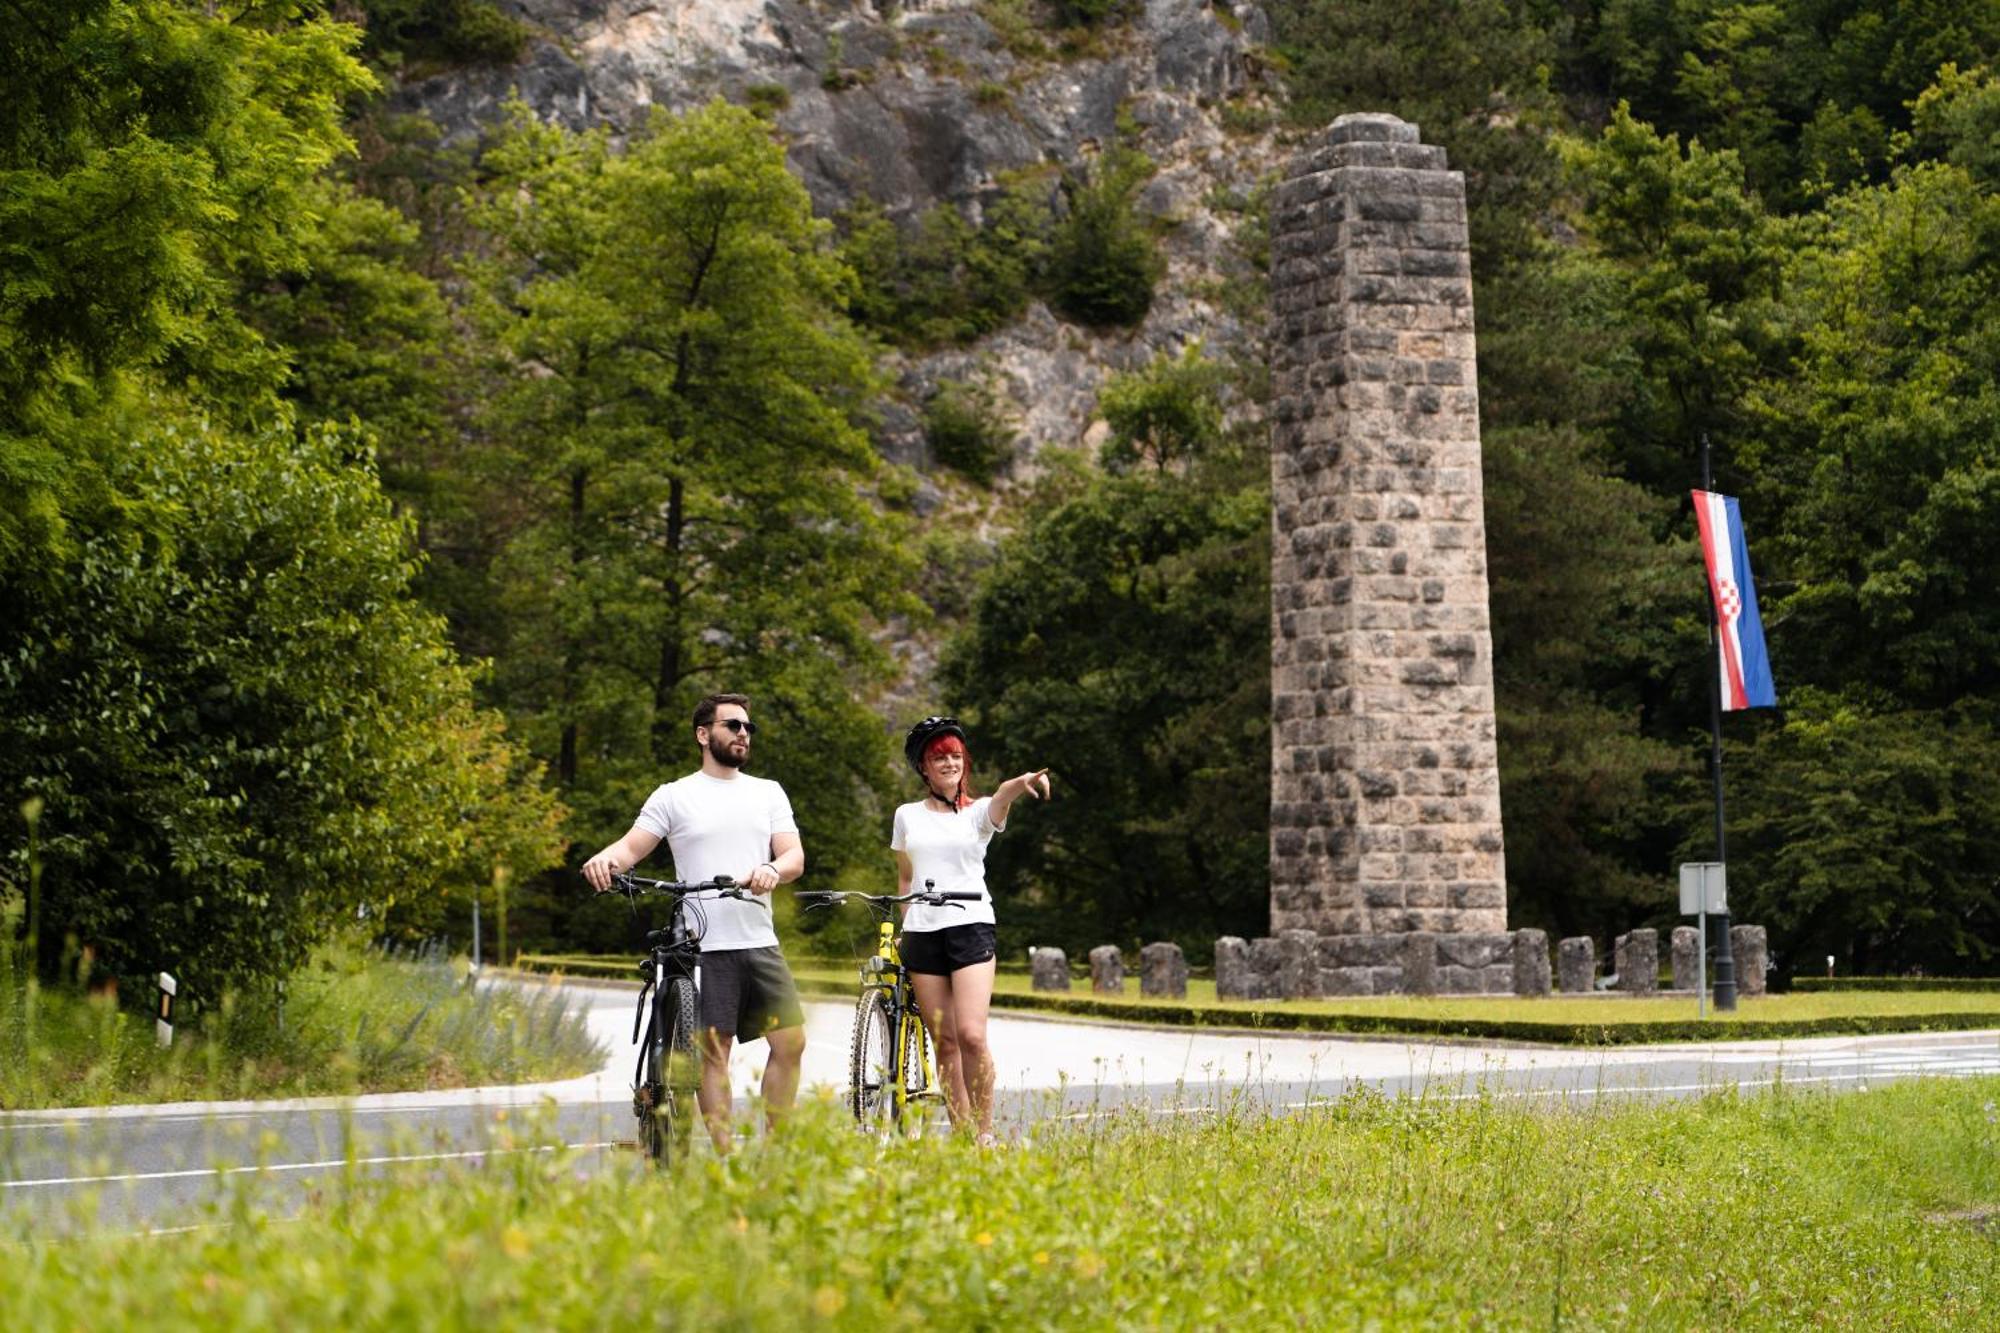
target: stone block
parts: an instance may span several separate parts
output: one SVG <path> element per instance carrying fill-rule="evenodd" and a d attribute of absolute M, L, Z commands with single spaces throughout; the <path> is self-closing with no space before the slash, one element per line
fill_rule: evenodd
<path fill-rule="evenodd" d="M 1763 996 L 1766 992 L 1766 975 L 1768 959 L 1768 945 L 1766 928 L 1755 925 L 1731 926 L 1730 935 L 1738 996 L 1747 997 Z"/>
<path fill-rule="evenodd" d="M 1215 976 L 1218 1000 L 1247 1000 L 1263 998 L 1257 985 L 1257 977 L 1250 965 L 1250 944 L 1241 937 L 1227 936 L 1218 939 L 1215 946 Z"/>
<path fill-rule="evenodd" d="M 1594 941 L 1589 937 L 1571 937 L 1560 940 L 1558 947 L 1558 978 L 1562 993 L 1588 994 L 1595 988 L 1596 962 Z"/>
<path fill-rule="evenodd" d="M 1700 975 L 1700 941 L 1698 928 L 1691 926 L 1678 926 L 1672 929 L 1670 941 L 1672 987 L 1677 990 L 1696 990 Z"/>
<path fill-rule="evenodd" d="M 1188 967 L 1180 946 L 1172 942 L 1154 942 L 1142 947 L 1140 972 L 1142 997 L 1184 999 L 1187 993 Z"/>
<path fill-rule="evenodd" d="M 1658 988 L 1658 947 L 1656 929 L 1646 928 L 1632 931 L 1619 937 L 1614 947 L 1619 990 L 1634 994 L 1654 994 Z"/>
<path fill-rule="evenodd" d="M 1122 995 L 1125 973 L 1122 956 L 1117 946 L 1108 944 L 1094 947 L 1088 954 L 1094 994 L 1104 995 Z"/>
<path fill-rule="evenodd" d="M 1402 938 L 1402 991 L 1414 995 L 1434 995 L 1439 992 L 1440 982 L 1436 935 L 1427 931 L 1412 931 Z"/>
<path fill-rule="evenodd" d="M 1526 928 L 1513 932 L 1511 939 L 1511 987 L 1514 994 L 1526 997 L 1547 996 L 1551 989 L 1551 966 L 1546 932 L 1538 929 Z"/>
<path fill-rule="evenodd" d="M 1477 969 L 1511 961 L 1512 936 L 1502 933 L 1465 933 L 1461 934 L 1440 934 L 1436 943 L 1441 963 Z"/>
<path fill-rule="evenodd" d="M 1320 994 L 1319 973 L 1316 958 L 1316 935 L 1310 930 L 1294 929 L 1282 932 L 1278 939 L 1280 956 L 1276 995 L 1288 999 L 1315 998 Z"/>
<path fill-rule="evenodd" d="M 1036 991 L 1067 992 L 1070 988 L 1070 978 L 1066 953 L 1058 947 L 1030 947 L 1029 954 L 1031 978 L 1031 988 Z"/>
<path fill-rule="evenodd" d="M 1375 993 L 1373 969 L 1363 966 L 1353 967 L 1322 967 L 1319 971 L 1320 994 L 1330 997 L 1371 995 Z"/>

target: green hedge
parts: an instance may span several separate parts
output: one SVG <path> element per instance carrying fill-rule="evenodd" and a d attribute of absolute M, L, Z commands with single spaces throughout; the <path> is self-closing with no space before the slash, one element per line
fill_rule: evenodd
<path fill-rule="evenodd" d="M 1996 1016 L 1990 1012 L 1847 1016 L 1815 1019 L 1585 1023 L 1427 1017 L 1265 1009 L 1251 1003 L 1216 1007 L 1108 1000 L 1054 993 L 1000 992 L 994 996 L 994 1008 L 1176 1027 L 1518 1041 L 1554 1045 L 1619 1045 L 1976 1030 L 1995 1027 Z M 522 955 L 515 964 L 527 971 L 559 971 L 571 976 L 632 976 L 630 966 L 601 959 Z M 797 981 L 802 996 L 839 1000 L 854 995 L 853 982 L 801 974 Z M 794 970 L 807 971 L 845 965 L 845 960 L 797 959 Z"/>
<path fill-rule="evenodd" d="M 1261 1009 L 1251 1004 L 1229 1008 L 1111 1001 L 1051 994 L 996 994 L 994 1007 L 1068 1014 L 1080 1017 L 1134 1021 L 1166 1026 L 1244 1028 L 1256 1030 L 1445 1037 L 1568 1045 L 1619 1045 L 1698 1041 L 1736 1041 L 1818 1036 L 1985 1029 L 1996 1025 L 1994 1013 L 1852 1016 L 1820 1019 L 1720 1021 L 1689 1020 L 1606 1024 L 1439 1018 Z"/>
<path fill-rule="evenodd" d="M 1870 977 L 1866 976 L 1828 977 L 1806 976 L 1792 978 L 1790 985 L 1795 992 L 1870 991 L 1877 992 L 1927 991 L 1964 992 L 2000 992 L 2000 977 L 1955 978 L 1941 977 Z"/>

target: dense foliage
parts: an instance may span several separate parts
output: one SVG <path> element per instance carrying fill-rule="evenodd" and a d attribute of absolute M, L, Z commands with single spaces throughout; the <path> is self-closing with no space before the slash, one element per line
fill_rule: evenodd
<path fill-rule="evenodd" d="M 1107 469 L 1073 458 L 1056 467 L 975 597 L 968 623 L 942 664 L 945 695 L 971 718 L 981 767 L 1002 773 L 1049 765 L 1062 799 L 1022 813 L 1022 835 L 995 839 L 988 856 L 995 882 L 1035 886 L 1014 896 L 1001 928 L 1012 943 L 1051 938 L 1131 943 L 1179 936 L 1202 955 L 1217 931 L 1260 933 L 1266 902 L 1269 723 L 1268 453 L 1222 435 L 1215 369 L 1195 353 L 1114 380 L 1105 393 L 1118 427 L 1105 447 Z M 1159 459 L 1158 466 L 1128 467 L 1141 456 Z"/>
<path fill-rule="evenodd" d="M 914 521 L 921 487 L 869 446 L 881 340 L 907 354 L 995 334 L 1038 302 L 1107 350 L 1144 324 L 1163 276 L 1158 230 L 1137 207 L 1153 133 L 1126 117 L 1115 141 L 905 216 L 862 203 L 818 222 L 768 117 L 721 104 L 610 131 L 563 131 L 518 108 L 475 149 L 371 101 L 376 71 L 513 57 L 529 31 L 482 0 L 372 0 L 359 6 L 26 0 L 0 42 L 0 568 L 0 792 L 44 798 L 43 971 L 71 933 L 109 969 L 194 968 L 196 993 L 287 967 L 340 922 L 420 935 L 512 875 L 514 943 L 609 945 L 632 928 L 551 870 L 618 834 L 649 787 L 691 763 L 685 717 L 695 697 L 737 687 L 759 700 L 759 770 L 788 783 L 817 877 L 878 877 L 892 754 L 873 706 L 894 672 L 887 641 L 934 616 L 949 642 L 934 701 L 974 718 L 982 772 L 1049 762 L 1069 792 L 994 852 L 1011 929 L 1069 945 L 1262 932 L 1268 538 L 1256 373 L 1177 346 L 1151 362 L 1123 346 L 1096 409 L 1109 443 L 1098 457 L 1053 460 L 1022 509 L 977 492 L 1016 533 L 993 548 L 981 523 Z M 1720 489 L 1742 496 L 1783 707 L 1727 719 L 1732 892 L 1740 914 L 1769 925 L 1780 964 L 1833 952 L 1850 968 L 1978 973 L 2000 967 L 2000 828 L 1987 790 L 2000 697 L 2000 281 L 2000 11 L 1980 0 L 1403 0 L 1280 0 L 1269 7 L 1294 130 L 1362 107 L 1403 114 L 1467 172 L 1473 225 L 1498 719 L 1512 919 L 1567 934 L 1672 924 L 1671 865 L 1708 854 L 1706 606 L 1686 503 L 1707 440 Z M 1133 6 L 990 0 L 979 10 L 1030 65 L 1120 49 Z M 991 481 L 1016 428 L 974 373 L 919 403 L 934 465 Z M 1194 293 L 1247 320 L 1258 313 L 1264 196 L 1247 189 L 1211 210 L 1236 220 L 1243 274 Z M 9 840 L 0 895 L 25 888 L 26 851 Z"/>
<path fill-rule="evenodd" d="M 1992 744 L 1994 579 L 1992 322 L 1994 170 L 1996 11 L 1988 4 L 1655 2 L 1455 4 L 1435 27 L 1478 59 L 1444 60 L 1408 35 L 1404 5 L 1299 1 L 1272 10 L 1292 72 L 1293 110 L 1308 124 L 1359 104 L 1405 114 L 1467 171 L 1479 288 L 1488 526 L 1511 917 L 1567 934 L 1672 924 L 1672 863 L 1715 855 L 1705 761 L 1707 613 L 1686 499 L 1709 441 L 1718 489 L 1742 496 L 1782 707 L 1726 720 L 1732 899 L 1741 918 L 1768 923 L 1780 965 L 1833 953 L 1845 969 L 1982 971 L 2000 962 L 2000 846 L 1977 779 Z"/>
<path fill-rule="evenodd" d="M 412 532 L 380 493 L 370 433 L 358 425 L 312 425 L 368 398 L 381 357 L 322 355 L 339 373 L 290 385 L 286 336 L 314 322 L 275 308 L 288 274 L 360 272 L 378 212 L 320 173 L 346 149 L 340 106 L 370 80 L 349 54 L 355 31 L 278 5 L 250 5 L 228 20 L 163 0 L 39 5 L 7 34 L 10 98 L 0 120 L 7 189 L 0 204 L 0 468 L 7 498 L 0 533 L 0 790 L 39 802 L 39 856 L 11 838 L 0 871 L 9 897 L 39 873 L 38 967 L 49 975 L 67 945 L 85 948 L 112 977 L 173 970 L 197 1011 L 231 986 L 284 975 L 318 942 L 358 919 L 489 877 L 495 863 L 535 869 L 551 857 L 557 811 L 495 714 L 479 709 L 437 617 L 414 600 Z M 392 272 L 407 306 L 421 281 Z"/>

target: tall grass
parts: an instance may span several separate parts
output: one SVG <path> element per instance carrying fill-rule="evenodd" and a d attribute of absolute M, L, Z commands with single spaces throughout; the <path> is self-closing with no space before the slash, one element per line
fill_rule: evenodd
<path fill-rule="evenodd" d="M 1212 1328 L 1217 1327 L 1986 1328 L 2000 1307 L 1999 1080 L 1906 1083 L 1857 1096 L 1780 1091 L 1683 1103 L 1538 1109 L 1497 1101 L 1389 1100 L 1363 1092 L 1321 1111 L 1277 1120 L 1232 1104 L 1163 1122 L 1121 1116 L 1065 1128 L 1035 1127 L 1035 1142 L 985 1154 L 960 1142 L 880 1143 L 854 1132 L 833 1105 L 807 1106 L 783 1134 L 729 1160 L 702 1159 L 663 1178 L 621 1158 L 607 1171 L 565 1152 L 495 1154 L 481 1170 L 419 1169 L 381 1179 L 337 1172 L 298 1221 L 275 1221 L 255 1195 L 219 1202 L 211 1226 L 183 1236 L 52 1240 L 20 1228 L 0 1296 L 0 1326 L 21 1330 L 145 1322 L 149 1327 L 560 1328 L 632 1325 L 738 1328 Z"/>
<path fill-rule="evenodd" d="M 479 986 L 464 965 L 434 950 L 385 950 L 351 946 L 323 952 L 280 991 L 249 997 L 228 996 L 196 1022 L 180 1024 L 171 1050 L 156 1047 L 152 1019 L 121 1009 L 114 996 L 74 987 L 38 988 L 10 949 L 0 948 L 0 1107 L 11 1109 L 245 1097 L 356 1093 L 528 1081 L 572 1076 L 598 1068 L 604 1054 L 562 990 Z"/>

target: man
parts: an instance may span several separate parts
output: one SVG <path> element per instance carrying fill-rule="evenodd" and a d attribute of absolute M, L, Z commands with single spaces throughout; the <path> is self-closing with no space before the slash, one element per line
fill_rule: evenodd
<path fill-rule="evenodd" d="M 582 873 L 597 892 L 610 888 L 612 876 L 638 865 L 664 840 L 669 844 L 676 878 L 692 882 L 726 874 L 753 895 L 753 899 L 707 898 L 700 903 L 708 924 L 701 941 L 700 1045 L 702 1061 L 698 1100 L 717 1150 L 726 1154 L 733 1147 L 728 1057 L 734 1040 L 766 1039 L 769 1050 L 761 1090 L 769 1122 L 775 1124 L 795 1101 L 805 1040 L 802 1007 L 774 930 L 769 895 L 778 884 L 798 880 L 806 862 L 788 798 L 777 782 L 743 774 L 755 730 L 744 694 L 722 693 L 703 699 L 693 712 L 694 738 L 702 754 L 700 770 L 654 790 L 629 832 L 586 862 Z"/>

